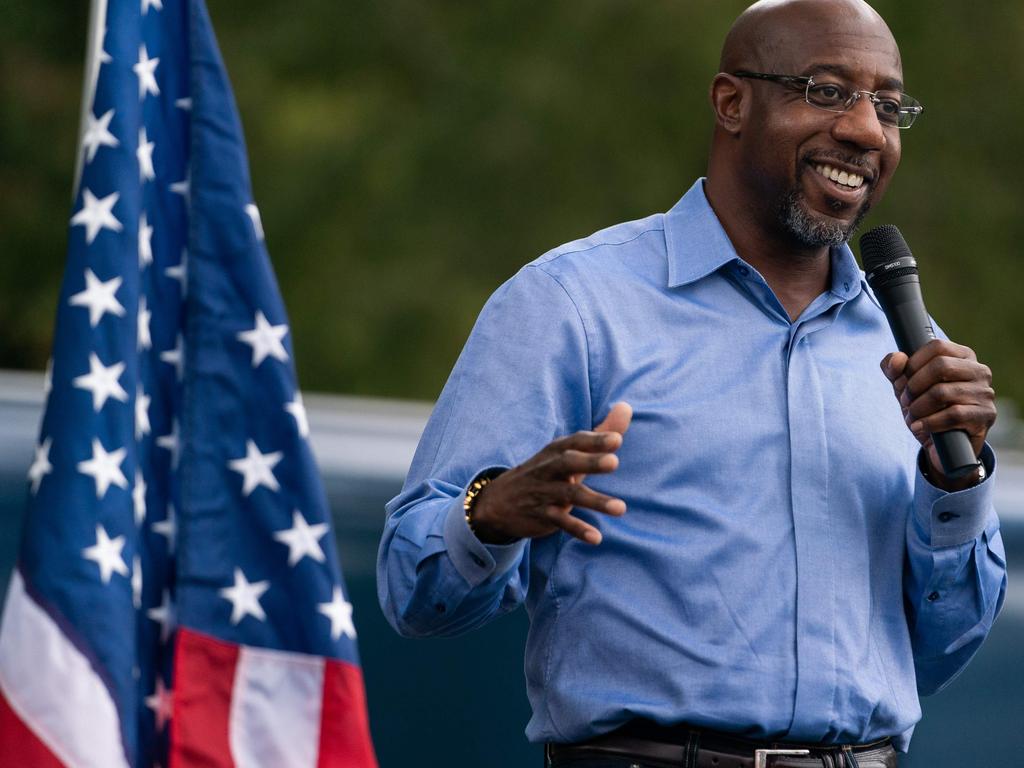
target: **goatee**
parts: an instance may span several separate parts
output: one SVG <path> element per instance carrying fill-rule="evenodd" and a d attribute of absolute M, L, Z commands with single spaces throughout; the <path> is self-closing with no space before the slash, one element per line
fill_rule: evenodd
<path fill-rule="evenodd" d="M 866 203 L 859 209 L 853 221 L 848 226 L 835 219 L 811 212 L 806 204 L 802 192 L 793 189 L 782 201 L 778 214 L 780 225 L 802 245 L 811 248 L 839 246 L 849 241 L 870 209 L 870 204 Z"/>

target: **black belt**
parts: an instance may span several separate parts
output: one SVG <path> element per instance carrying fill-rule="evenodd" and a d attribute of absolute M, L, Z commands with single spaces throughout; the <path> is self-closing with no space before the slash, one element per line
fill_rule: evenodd
<path fill-rule="evenodd" d="M 749 741 L 718 732 L 681 726 L 663 727 L 652 723 L 633 722 L 614 732 L 577 744 L 547 744 L 545 754 L 552 766 L 571 759 L 610 757 L 639 761 L 660 768 L 897 768 L 897 757 L 889 739 L 858 745 L 831 745 Z"/>

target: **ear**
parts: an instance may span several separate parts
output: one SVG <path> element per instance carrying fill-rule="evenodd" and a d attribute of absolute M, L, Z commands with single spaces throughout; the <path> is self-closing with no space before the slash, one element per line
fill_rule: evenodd
<path fill-rule="evenodd" d="M 718 73 L 712 81 L 710 89 L 710 100 L 715 116 L 717 125 L 728 134 L 738 135 L 747 110 L 749 91 L 741 79 L 726 73 Z"/>

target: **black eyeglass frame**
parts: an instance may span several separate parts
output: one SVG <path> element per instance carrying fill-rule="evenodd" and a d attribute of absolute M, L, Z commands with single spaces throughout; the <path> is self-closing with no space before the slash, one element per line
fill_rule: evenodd
<path fill-rule="evenodd" d="M 823 84 L 815 82 L 813 76 L 800 76 L 753 72 L 739 69 L 731 74 L 736 77 L 758 79 L 789 85 L 804 91 L 804 99 L 807 104 L 815 108 L 840 114 L 850 110 L 863 95 L 876 105 L 884 100 L 878 97 L 878 91 L 852 90 L 849 98 L 845 101 L 842 109 L 834 109 L 812 102 L 810 98 L 811 87 Z M 881 122 L 904 130 L 910 128 L 918 117 L 924 110 L 923 106 L 908 94 L 900 92 L 900 102 L 895 123 L 887 122 L 884 115 L 875 110 Z M 838 88 L 843 86 L 828 83 Z"/>

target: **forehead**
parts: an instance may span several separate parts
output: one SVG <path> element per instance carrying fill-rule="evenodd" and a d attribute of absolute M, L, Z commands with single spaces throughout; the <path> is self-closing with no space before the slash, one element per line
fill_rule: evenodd
<path fill-rule="evenodd" d="M 777 72 L 808 75 L 817 72 L 832 72 L 865 86 L 880 87 L 900 87 L 902 83 L 902 65 L 898 47 L 887 27 L 879 18 L 866 17 L 859 14 L 841 14 L 825 18 L 815 14 L 801 14 L 764 30 L 763 53 Z"/>

